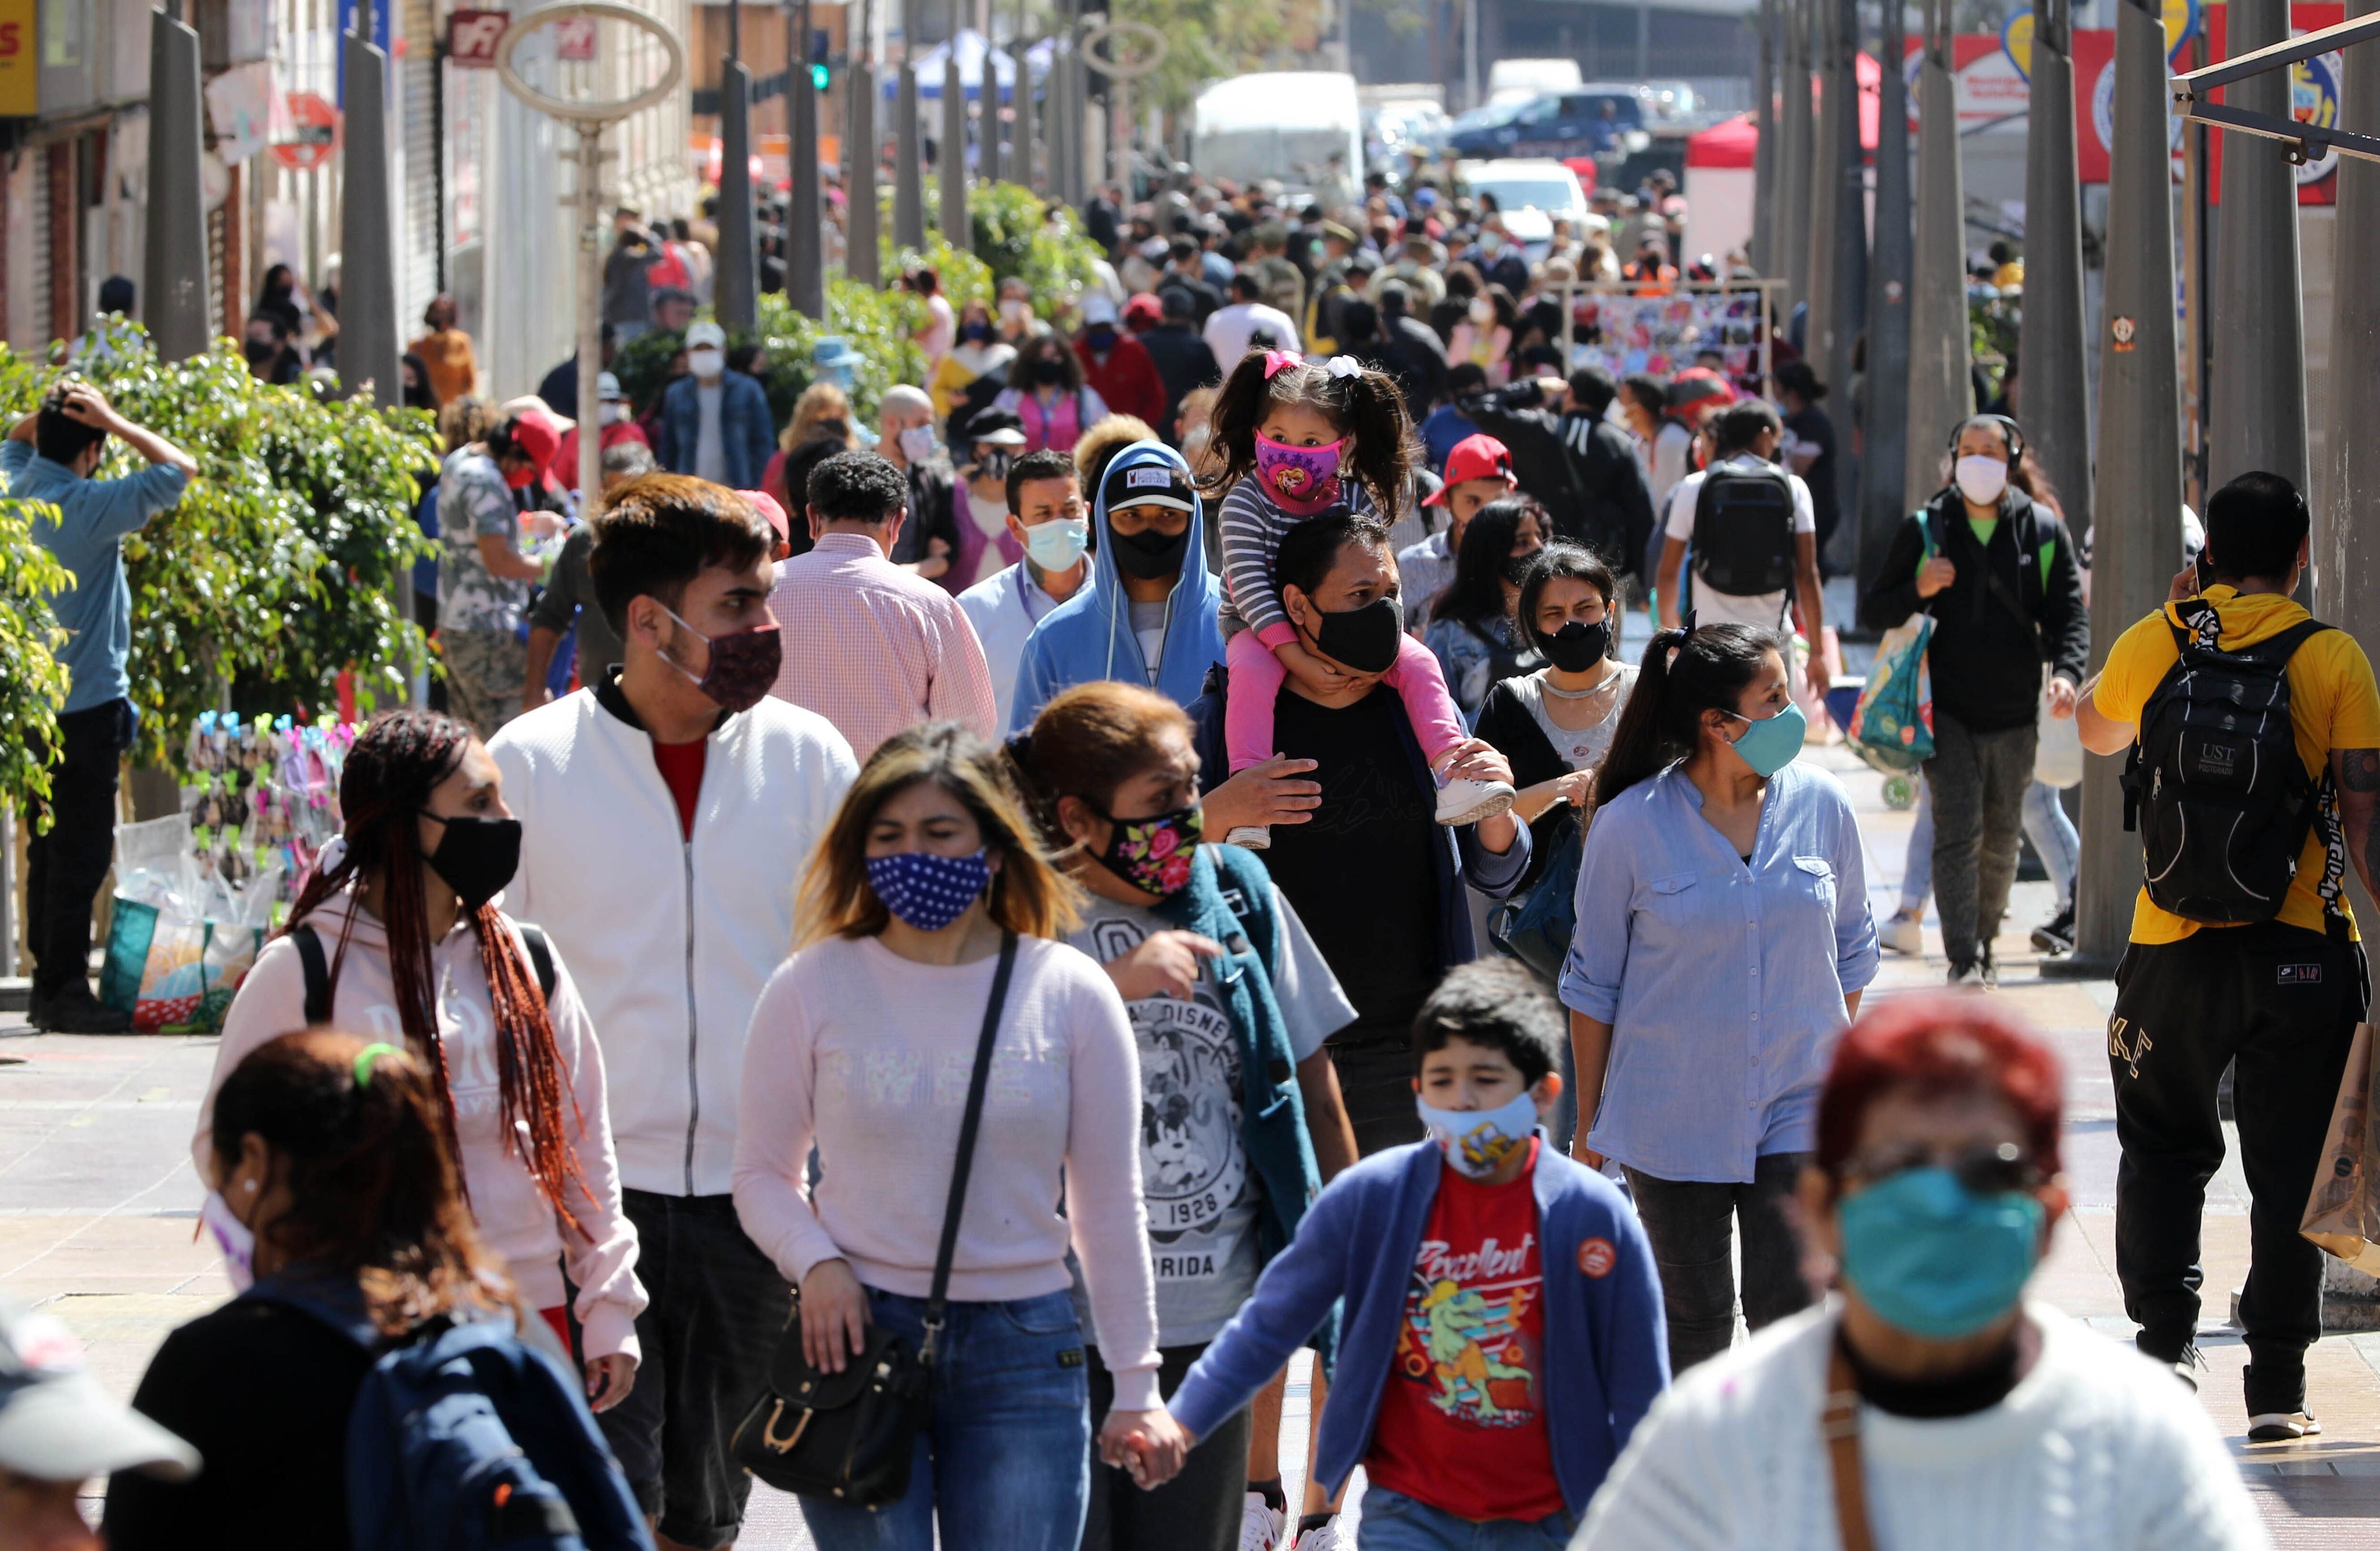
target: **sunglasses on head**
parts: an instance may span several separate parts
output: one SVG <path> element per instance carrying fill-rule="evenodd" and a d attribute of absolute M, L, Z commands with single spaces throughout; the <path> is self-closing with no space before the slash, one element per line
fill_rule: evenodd
<path fill-rule="evenodd" d="M 1948 1170 L 1969 1194 L 1983 1196 L 2035 1191 L 2044 1181 L 2043 1171 L 2021 1145 L 2011 1141 L 1986 1143 L 1946 1152 L 1921 1141 L 1912 1140 L 1860 1154 L 1835 1168 L 1836 1180 L 1846 1184 L 1868 1185 L 1915 1168 L 1937 1167 Z"/>

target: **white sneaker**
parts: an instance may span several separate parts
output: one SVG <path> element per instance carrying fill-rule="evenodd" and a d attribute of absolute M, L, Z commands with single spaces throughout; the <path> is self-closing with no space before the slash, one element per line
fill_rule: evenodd
<path fill-rule="evenodd" d="M 1232 829 L 1225 837 L 1225 843 L 1235 845 L 1254 851 L 1262 851 L 1269 848 L 1269 827 L 1240 826 Z"/>
<path fill-rule="evenodd" d="M 2322 1424 L 2307 1412 L 2301 1411 L 2289 1413 L 2268 1412 L 2250 1416 L 2246 1438 L 2250 1443 L 2265 1443 L 2292 1441 L 2322 1434 Z"/>
<path fill-rule="evenodd" d="M 1355 1540 L 1342 1531 L 1340 1518 L 1335 1514 L 1330 1520 L 1296 1536 L 1294 1542 L 1295 1551 L 1355 1551 Z"/>
<path fill-rule="evenodd" d="M 1879 927 L 1878 935 L 1880 943 L 1885 949 L 1912 957 L 1923 957 L 1924 951 L 1922 922 L 1919 917 L 1911 915 L 1896 914 Z"/>
<path fill-rule="evenodd" d="M 1481 781 L 1475 778 L 1456 778 L 1446 782 L 1439 790 L 1435 821 L 1441 826 L 1463 826 L 1509 811 L 1515 797 L 1515 789 L 1508 782 Z"/>
<path fill-rule="evenodd" d="M 1249 1492 L 1245 1496 L 1241 1534 L 1239 1544 L 1240 1551 L 1271 1551 L 1280 1544 L 1286 1521 L 1284 1513 L 1272 1509 L 1260 1493 Z"/>

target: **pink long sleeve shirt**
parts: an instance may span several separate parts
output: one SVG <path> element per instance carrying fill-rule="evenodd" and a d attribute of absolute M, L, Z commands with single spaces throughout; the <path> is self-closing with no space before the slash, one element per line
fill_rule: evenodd
<path fill-rule="evenodd" d="M 524 1301 L 541 1310 L 564 1304 L 567 1271 L 586 1357 L 641 1354 L 633 1325 L 649 1300 L 636 1275 L 638 1236 L 623 1212 L 617 1166 L 607 1116 L 604 1069 L 593 1027 L 559 954 L 549 1014 L 563 1071 L 562 1120 L 587 1188 L 569 1187 L 568 1201 L 584 1234 L 565 1228 L 523 1160 L 525 1143 L 504 1126 L 493 1017 L 477 935 L 460 922 L 431 952 L 436 1018 L 455 1107 L 463 1181 L 481 1238 L 501 1257 Z M 212 1178 L 212 1107 L 223 1082 L 249 1053 L 276 1036 L 304 1028 L 305 978 L 296 944 L 285 938 L 267 944 L 230 1007 L 192 1145 L 201 1180 Z M 328 1026 L 370 1040 L 407 1044 L 396 1007 L 382 924 L 357 909 L 344 963 L 337 960 L 346 909 L 334 902 L 309 917 L 322 941 L 326 963 L 339 963 Z"/>
<path fill-rule="evenodd" d="M 981 1024 L 997 959 L 943 967 L 900 959 L 875 939 L 832 938 L 797 951 L 774 974 L 754 1010 L 741 1085 L 734 1192 L 743 1228 L 795 1284 L 822 1261 L 844 1257 L 865 1285 L 902 1296 L 928 1296 Z M 1100 966 L 1065 943 L 1025 938 L 1007 995 L 948 1292 L 954 1302 L 1008 1302 L 1069 1288 L 1068 1242 L 1078 1255 L 1119 1410 L 1146 1410 L 1159 1404 L 1154 1298 L 1140 1177 L 1140 1095 L 1135 1047 L 1122 1000 Z M 815 1143 L 823 1170 L 814 1196 L 806 1190 L 806 1162 Z"/>

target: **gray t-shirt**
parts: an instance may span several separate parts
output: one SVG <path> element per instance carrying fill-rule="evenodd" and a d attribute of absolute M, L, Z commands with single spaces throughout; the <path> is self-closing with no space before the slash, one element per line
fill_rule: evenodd
<path fill-rule="evenodd" d="M 698 428 L 693 473 L 696 477 L 715 483 L 725 479 L 725 457 L 722 421 L 724 378 L 709 383 L 697 382 L 696 390 L 698 410 Z"/>
<path fill-rule="evenodd" d="M 1607 709 L 1600 720 L 1581 730 L 1565 729 L 1553 721 L 1548 710 L 1543 671 L 1503 681 L 1513 695 L 1523 703 L 1559 757 L 1574 771 L 1600 764 L 1615 734 L 1621 711 L 1638 676 L 1638 666 L 1622 662 L 1599 688 L 1594 704 Z"/>
<path fill-rule="evenodd" d="M 1208 976 L 1202 976 L 1191 1002 L 1160 996 L 1128 1002 L 1143 1084 L 1142 1169 L 1155 1278 L 1160 1346 L 1169 1348 L 1202 1344 L 1217 1335 L 1252 1292 L 1259 1270 L 1255 1235 L 1259 1184 L 1250 1171 L 1243 1141 L 1239 1038 Z M 1297 1061 L 1312 1056 L 1331 1034 L 1354 1022 L 1356 1014 L 1289 902 L 1275 890 L 1273 907 L 1281 924 L 1281 954 L 1271 981 Z M 1091 895 L 1085 908 L 1085 924 L 1068 941 L 1104 964 L 1174 925 L 1149 910 Z M 1097 1339 L 1078 1266 L 1075 1294 L 1085 1331 Z"/>
<path fill-rule="evenodd" d="M 1170 604 L 1165 600 L 1148 602 L 1128 600 L 1130 625 L 1142 649 L 1148 681 L 1152 685 L 1157 682 L 1161 660 Z"/>

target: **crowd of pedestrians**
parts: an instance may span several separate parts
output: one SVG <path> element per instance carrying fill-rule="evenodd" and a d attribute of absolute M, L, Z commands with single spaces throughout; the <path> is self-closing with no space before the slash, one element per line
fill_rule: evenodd
<path fill-rule="evenodd" d="M 1210 188 L 1110 217 L 1115 285 L 1040 318 L 1029 293 L 953 305 L 931 271 L 907 275 L 929 370 L 860 415 L 821 381 L 782 428 L 700 305 L 700 248 L 624 212 L 604 273 L 612 335 L 683 329 L 687 360 L 643 429 L 606 411 L 600 492 L 557 494 L 573 383 L 498 406 L 472 394 L 448 304 L 418 353 L 450 443 L 432 494 L 443 707 L 380 716 L 347 757 L 337 839 L 234 1000 L 192 1149 L 239 1298 L 171 1337 L 127 1413 L 24 1352 L 39 1337 L 0 1316 L 0 1487 L 107 1471 L 113 1545 L 351 1545 L 390 1490 L 343 1438 L 428 1445 L 413 1387 L 462 1373 L 521 1443 L 467 1510 L 572 1522 L 596 1543 L 713 1550 L 737 1542 L 753 1476 L 794 1478 L 820 1547 L 1181 1548 L 2264 1544 L 2193 1384 L 2202 1194 L 2222 1148 L 2214 1086 L 2235 1060 L 2257 1266 L 2242 1302 L 2255 1436 L 2312 1434 L 2303 1351 L 2319 1332 L 2319 1255 L 2294 1230 L 2364 990 L 2342 874 L 2362 878 L 2380 781 L 2380 697 L 2362 649 L 2290 602 L 2306 555 L 2303 500 L 2274 476 L 2243 476 L 2208 503 L 2206 556 L 2089 680 L 2081 557 L 2015 420 L 1985 414 L 1947 428 L 1940 492 L 1896 531 L 1860 621 L 1934 620 L 1928 862 L 1955 996 L 1861 1003 L 1909 915 L 1874 919 L 1861 829 L 1842 784 L 1801 756 L 1839 660 L 1821 595 L 1839 505 L 1827 389 L 1780 336 L 1773 382 L 1705 365 L 1621 379 L 1543 348 L 1559 283 L 1583 272 L 1674 284 L 1657 236 L 1618 266 L 1611 225 L 1533 261 L 1486 200 L 1373 195 L 1351 224 Z M 2057 1060 L 1986 996 L 2022 827 L 2055 838 L 2033 774 L 2040 718 L 2077 719 L 2087 748 L 2173 758 L 2177 665 L 2221 648 L 2288 685 L 2293 782 L 2277 915 L 2221 892 L 2232 867 L 2149 795 L 2151 859 L 2110 1031 L 2121 1144 L 2118 1267 L 2146 1363 L 2024 1295 L 2066 1204 Z M 103 1020 L 77 970 L 126 721 L 121 537 L 180 496 L 190 461 L 77 387 L 12 432 L 0 474 L 53 503 L 78 634 L 53 827 L 34 854 L 37 1023 L 70 1030 Z M 1317 1350 L 1305 1497 L 1281 1489 L 1284 1369 Z M 77 1453 L 10 1420 L 28 1402 L 90 1417 Z M 110 433 L 155 466 L 126 481 L 89 478 Z M 1619 648 L 1632 609 L 1658 627 L 1637 662 Z M 1360 1466 L 1360 1532 L 1339 1515 Z"/>

